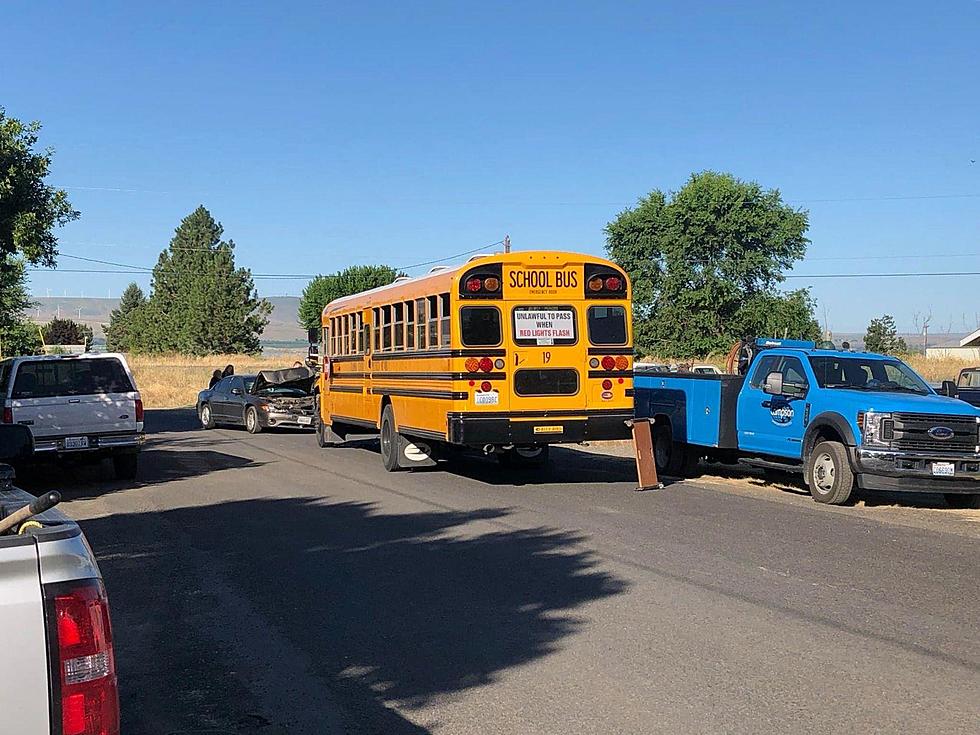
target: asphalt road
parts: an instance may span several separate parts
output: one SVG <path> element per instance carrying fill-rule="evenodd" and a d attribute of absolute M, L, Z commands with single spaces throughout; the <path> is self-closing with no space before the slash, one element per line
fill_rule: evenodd
<path fill-rule="evenodd" d="M 980 718 L 980 526 L 975 515 L 936 509 L 827 508 L 774 488 L 741 492 L 717 482 L 682 482 L 656 493 L 635 493 L 632 461 L 561 449 L 547 472 L 505 471 L 482 457 L 465 457 L 435 471 L 385 474 L 371 441 L 320 451 L 311 434 L 248 434 L 240 430 L 200 431 L 190 411 L 149 412 L 150 441 L 136 485 L 103 482 L 92 470 L 60 471 L 22 484 L 66 489 L 68 512 L 80 520 L 100 560 L 112 603 L 125 734 L 130 735 L 229 733 L 296 734 L 539 733 L 977 733 Z"/>

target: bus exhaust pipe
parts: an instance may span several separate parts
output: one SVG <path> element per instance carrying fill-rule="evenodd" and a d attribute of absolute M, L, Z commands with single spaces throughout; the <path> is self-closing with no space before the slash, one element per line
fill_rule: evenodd
<path fill-rule="evenodd" d="M 490 444 L 486 444 L 483 448 L 484 454 L 488 456 L 494 454 L 497 450 L 496 445 Z"/>

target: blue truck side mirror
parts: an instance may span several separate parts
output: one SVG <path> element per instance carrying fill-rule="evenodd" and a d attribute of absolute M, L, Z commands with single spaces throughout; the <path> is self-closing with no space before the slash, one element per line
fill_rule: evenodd
<path fill-rule="evenodd" d="M 769 372 L 765 380 L 764 389 L 765 394 L 777 396 L 783 395 L 783 376 L 781 372 Z"/>

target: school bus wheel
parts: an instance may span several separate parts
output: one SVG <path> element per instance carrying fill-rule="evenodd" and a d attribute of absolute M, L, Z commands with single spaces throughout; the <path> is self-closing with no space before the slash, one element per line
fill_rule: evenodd
<path fill-rule="evenodd" d="M 400 469 L 399 455 L 400 441 L 395 427 L 394 412 L 390 403 L 383 408 L 380 435 L 380 444 L 381 456 L 384 468 L 391 473 Z"/>

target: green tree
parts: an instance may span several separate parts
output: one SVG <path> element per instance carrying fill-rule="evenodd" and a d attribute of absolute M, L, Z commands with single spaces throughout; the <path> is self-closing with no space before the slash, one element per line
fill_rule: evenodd
<path fill-rule="evenodd" d="M 25 123 L 6 115 L 4 108 L 0 107 L 0 256 L 20 255 L 28 262 L 35 265 L 54 266 L 57 253 L 57 239 L 54 235 L 54 228 L 65 224 L 81 216 L 72 207 L 65 192 L 44 183 L 52 161 L 53 152 L 50 148 L 40 152 L 35 150 L 41 125 L 37 122 Z M 5 257 L 0 267 L 9 262 Z"/>
<path fill-rule="evenodd" d="M 146 306 L 146 298 L 143 292 L 136 283 L 131 283 L 123 292 L 118 308 L 111 310 L 109 324 L 102 327 L 106 337 L 106 346 L 108 350 L 128 352 L 132 350 L 131 325 L 135 313 Z"/>
<path fill-rule="evenodd" d="M 93 338 L 93 331 L 90 326 L 76 322 L 70 319 L 55 318 L 43 327 L 44 340 L 46 345 L 73 345 L 90 344 Z"/>
<path fill-rule="evenodd" d="M 25 317 L 23 312 L 31 306 L 26 287 L 25 263 L 53 266 L 57 252 L 57 241 L 53 230 L 80 216 L 71 206 L 64 191 L 45 184 L 52 160 L 53 150 L 36 151 L 40 126 L 38 121 L 26 124 L 6 115 L 4 108 L 0 107 L 0 354 L 5 355 L 35 352 L 41 344 L 36 329 Z"/>
<path fill-rule="evenodd" d="M 321 323 L 321 314 L 324 306 L 336 299 L 390 284 L 400 275 L 395 269 L 384 265 L 361 265 L 350 267 L 334 274 L 316 276 L 304 289 L 298 310 L 299 320 L 304 329 L 318 328 Z"/>
<path fill-rule="evenodd" d="M 234 353 L 254 353 L 260 350 L 260 338 L 272 309 L 270 302 L 258 297 L 250 270 L 235 267 L 233 242 L 222 240 L 223 228 L 202 205 L 181 221 L 167 250 L 162 252 L 153 271 L 152 292 L 146 304 L 135 311 L 130 332 L 132 349 L 142 352 L 175 352 L 194 355 Z"/>
<path fill-rule="evenodd" d="M 758 183 L 742 181 L 729 174 L 706 171 L 692 175 L 680 190 L 669 195 L 658 190 L 641 199 L 634 208 L 628 208 L 606 225 L 607 251 L 631 276 L 634 292 L 635 343 L 639 352 L 682 358 L 691 358 L 725 350 L 739 337 L 764 336 L 774 328 L 796 336 L 815 337 L 819 331 L 812 317 L 812 299 L 805 290 L 782 294 L 777 287 L 784 279 L 783 272 L 804 256 L 807 247 L 808 214 L 784 204 L 777 190 L 763 190 Z"/>
<path fill-rule="evenodd" d="M 907 354 L 909 349 L 905 340 L 897 335 L 897 329 L 894 319 L 891 315 L 886 314 L 881 317 L 874 319 L 869 323 L 864 340 L 864 346 L 867 351 L 883 354 Z"/>

